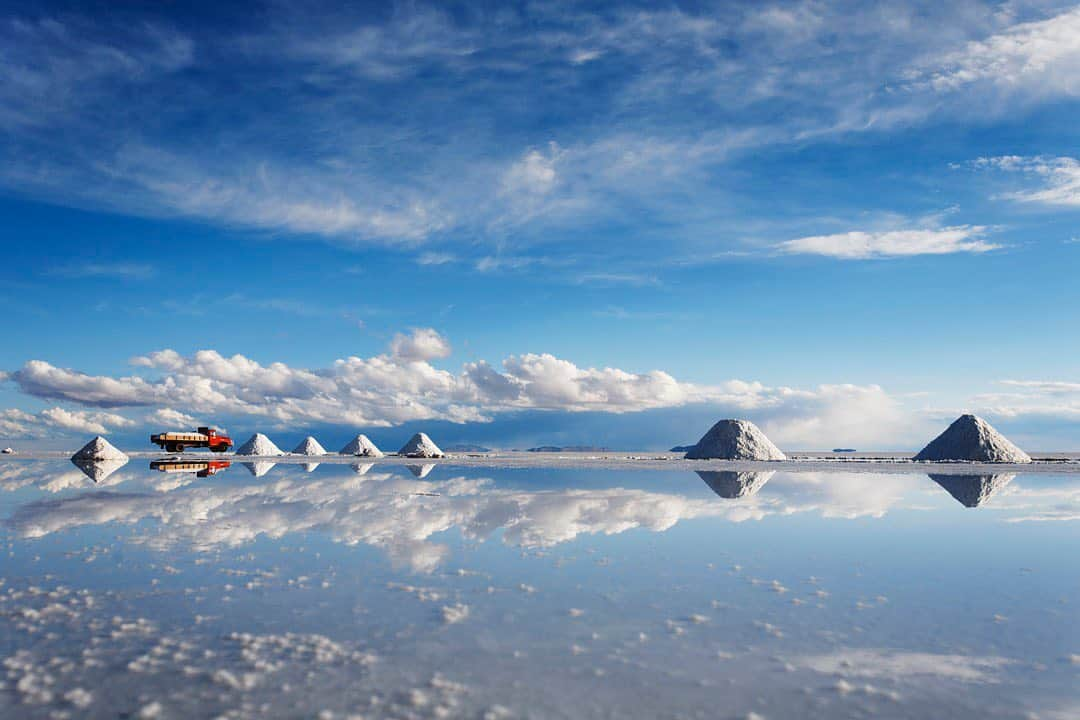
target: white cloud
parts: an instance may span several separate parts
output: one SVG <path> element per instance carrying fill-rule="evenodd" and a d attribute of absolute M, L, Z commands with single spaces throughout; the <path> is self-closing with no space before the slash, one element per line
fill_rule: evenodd
<path fill-rule="evenodd" d="M 80 433 L 107 434 L 113 429 L 134 427 L 135 423 L 128 418 L 114 413 L 77 410 L 70 410 L 59 407 L 52 407 L 35 414 L 16 409 L 7 409 L 0 412 L 0 436 L 9 437 L 38 437 L 58 431 L 62 433 Z"/>
<path fill-rule="evenodd" d="M 456 256 L 450 253 L 442 252 L 424 252 L 417 256 L 416 263 L 422 266 L 435 266 L 448 264 L 457 261 Z"/>
<path fill-rule="evenodd" d="M 556 167 L 560 152 L 558 146 L 554 143 L 550 144 L 547 155 L 535 149 L 529 151 L 519 160 L 510 166 L 503 178 L 503 193 L 522 193 L 528 195 L 542 195 L 551 191 L 554 187 L 558 178 Z"/>
<path fill-rule="evenodd" d="M 0 411 L 0 436 L 7 437 L 24 437 L 34 435 L 34 426 L 38 423 L 38 418 L 31 414 L 15 408 L 11 408 Z"/>
<path fill-rule="evenodd" d="M 1022 173 L 1042 180 L 1042 186 L 1038 189 L 1008 193 L 1004 197 L 1017 201 L 1069 207 L 1080 207 L 1080 160 L 1070 157 L 1040 157 L 998 156 L 1000 157 L 981 158 L 974 163 L 977 168 L 993 168 L 1004 171 Z"/>
<path fill-rule="evenodd" d="M 1075 8 L 1048 19 L 1017 24 L 985 39 L 970 42 L 961 50 L 950 53 L 909 74 L 910 79 L 917 84 L 924 84 L 938 91 L 952 91 L 973 83 L 987 82 L 1006 89 L 1023 89 L 1038 95 L 1062 94 L 1072 96 L 1080 94 L 1080 9 Z"/>
<path fill-rule="evenodd" d="M 199 420 L 193 416 L 178 411 L 167 407 L 158 409 L 146 416 L 146 421 L 153 424 L 166 426 L 171 429 L 174 428 L 197 428 L 200 424 Z"/>
<path fill-rule="evenodd" d="M 973 407 L 987 416 L 1008 419 L 1051 420 L 1059 422 L 1080 422 L 1080 383 L 1072 381 L 1022 380 L 1009 379 L 1000 382 L 1008 391 L 984 393 L 974 396 L 971 401 Z"/>
<path fill-rule="evenodd" d="M 0 124 L 41 126 L 14 134 L 0 166 L 0 184 L 57 202 L 151 216 L 187 216 L 221 224 L 321 237 L 337 244 L 415 244 L 464 236 L 461 249 L 502 242 L 513 228 L 516 243 L 552 242 L 551 228 L 621 223 L 631 210 L 644 224 L 663 225 L 672 244 L 679 236 L 716 237 L 715 228 L 731 215 L 719 168 L 734 151 L 919 122 L 939 108 L 920 89 L 882 91 L 925 51 L 990 35 L 988 56 L 1013 43 L 1035 59 L 1021 65 L 1068 69 L 1068 56 L 1038 49 L 1067 43 L 1067 15 L 1002 31 L 1002 14 L 987 8 L 853 6 L 844 3 L 734 4 L 706 10 L 562 7 L 537 2 L 511 12 L 453 14 L 421 4 L 403 6 L 378 18 L 350 12 L 301 13 L 277 3 L 255 27 L 241 26 L 234 41 L 206 32 L 195 38 L 134 21 L 129 32 L 75 17 L 0 23 L 0 87 Z M 565 119 L 548 136 L 514 117 L 548 110 Z M 215 73 L 173 75 L 204 57 L 214 58 Z M 947 64 L 965 69 L 982 56 L 975 43 Z M 193 116 L 223 142 L 207 145 L 204 132 L 184 133 Z M 588 74 L 608 62 L 619 70 L 598 81 Z M 249 113 L 269 101 L 278 102 L 282 113 Z M 238 92 L 221 95 L 213 83 L 234 81 Z M 150 93 L 131 92 L 131 84 L 159 81 Z M 761 102 L 774 103 L 780 112 L 761 114 Z"/>
<path fill-rule="evenodd" d="M 812 254 L 848 260 L 907 257 L 921 255 L 937 255 L 957 253 L 982 253 L 1002 247 L 988 242 L 981 237 L 987 229 L 982 226 L 963 225 L 936 229 L 914 229 L 873 232 L 855 231 L 835 234 L 805 237 L 782 242 L 777 247 L 783 254 Z"/>
<path fill-rule="evenodd" d="M 429 361 L 449 356 L 450 344 L 430 327 L 395 336 L 388 353 L 366 358 L 348 357 L 318 369 L 295 368 L 282 363 L 261 364 L 242 355 L 226 357 L 210 349 L 186 357 L 169 348 L 131 359 L 132 364 L 155 376 L 92 376 L 34 359 L 12 375 L 20 390 L 34 396 L 103 407 L 158 407 L 161 421 L 179 420 L 176 412 L 199 417 L 262 417 L 279 424 L 394 425 L 414 420 L 489 421 L 498 413 L 525 410 L 620 413 L 703 404 L 715 405 L 717 414 L 748 415 L 763 423 L 779 442 L 804 443 L 810 447 L 842 437 L 845 443 L 887 437 L 902 426 L 897 402 L 878 386 L 828 385 L 802 390 L 733 380 L 711 386 L 682 382 L 662 370 L 635 372 L 609 367 L 582 367 L 547 353 L 508 356 L 498 368 L 484 362 L 467 362 L 457 374 L 434 367 Z"/>
<path fill-rule="evenodd" d="M 410 362 L 425 362 L 448 357 L 452 352 L 450 343 L 436 331 L 431 328 L 416 328 L 410 335 L 396 334 L 391 342 L 391 354 L 396 358 Z"/>
<path fill-rule="evenodd" d="M 47 423 L 57 428 L 78 432 L 105 434 L 109 432 L 109 428 L 124 428 L 136 426 L 136 422 L 117 414 L 102 412 L 73 411 L 58 407 L 54 407 L 41 412 L 40 416 Z"/>
<path fill-rule="evenodd" d="M 190 65 L 194 58 L 194 47 L 190 37 L 150 22 L 134 24 L 129 30 L 109 39 L 98 38 L 91 23 L 81 21 L 72 13 L 61 19 L 42 17 L 33 20 L 5 17 L 0 24 L 0 45 L 5 49 L 0 62 L 0 125 L 15 126 L 40 125 L 63 118 L 98 91 L 112 83 L 137 86 Z"/>

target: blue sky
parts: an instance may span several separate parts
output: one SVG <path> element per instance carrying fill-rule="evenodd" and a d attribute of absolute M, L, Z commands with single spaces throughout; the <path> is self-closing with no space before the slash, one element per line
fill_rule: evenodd
<path fill-rule="evenodd" d="M 238 435 L 372 432 L 390 443 L 414 427 L 438 428 L 440 439 L 506 446 L 558 441 L 655 448 L 695 440 L 718 416 L 750 417 L 787 448 L 916 448 L 960 411 L 978 411 L 1031 450 L 1075 449 L 1080 420 L 1077 263 L 1080 258 L 1080 7 L 1061 2 L 937 3 L 383 4 L 354 8 L 280 3 L 101 8 L 68 3 L 7 7 L 0 16 L 0 319 L 0 441 L 21 446 L 65 446 L 95 431 L 138 445 L 149 428 L 195 420 L 221 423 Z"/>

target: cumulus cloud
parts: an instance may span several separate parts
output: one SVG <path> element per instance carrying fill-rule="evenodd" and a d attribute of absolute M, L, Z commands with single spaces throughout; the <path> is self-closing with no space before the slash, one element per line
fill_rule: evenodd
<path fill-rule="evenodd" d="M 100 434 L 105 434 L 109 432 L 109 428 L 124 428 L 136 426 L 135 422 L 118 414 L 102 412 L 73 411 L 58 407 L 54 407 L 41 412 L 40 416 L 47 423 L 54 427 L 73 431 Z"/>
<path fill-rule="evenodd" d="M 917 229 L 870 232 L 859 231 L 799 238 L 780 243 L 777 247 L 783 254 L 811 254 L 846 260 L 854 260 L 962 253 L 982 253 L 1001 247 L 982 239 L 986 227 L 964 225 L 937 229 Z"/>
<path fill-rule="evenodd" d="M 431 328 L 418 328 L 413 330 L 411 334 L 405 335 L 400 333 L 396 334 L 391 342 L 391 354 L 398 359 L 411 362 L 421 362 L 448 357 L 451 353 L 451 347 L 449 342 L 435 330 Z"/>
<path fill-rule="evenodd" d="M 950 91 L 979 82 L 988 82 L 1007 89 L 1024 89 L 1038 95 L 1051 94 L 1075 95 L 1080 93 L 1080 9 L 1075 8 L 1044 20 L 1017 24 L 987 38 L 970 42 L 963 48 L 936 59 L 924 67 L 911 72 L 909 76 L 913 82 L 926 85 L 938 91 Z"/>
<path fill-rule="evenodd" d="M 136 377 L 113 378 L 101 376 L 92 376 L 73 370 L 60 368 L 39 360 L 30 360 L 19 370 L 11 373 L 11 377 L 23 392 L 41 398 L 72 400 L 86 405 L 113 407 L 151 404 L 155 402 L 155 387 Z"/>
<path fill-rule="evenodd" d="M 163 425 L 171 427 L 181 427 L 192 428 L 197 427 L 201 424 L 195 417 L 167 407 L 158 409 L 146 416 L 146 421 L 151 423 Z"/>
<path fill-rule="evenodd" d="M 999 156 L 979 159 L 974 163 L 977 168 L 991 168 L 1008 172 L 1017 172 L 1041 180 L 1041 186 L 1035 189 L 1007 193 L 1004 197 L 1017 201 L 1069 207 L 1080 207 L 1080 160 L 1070 157 L 1041 157 Z"/>
<path fill-rule="evenodd" d="M 52 407 L 35 414 L 16 409 L 8 409 L 0 411 L 0 436 L 13 437 L 37 437 L 57 431 L 64 433 L 81 433 L 108 434 L 111 430 L 133 427 L 135 422 L 123 416 L 114 413 L 79 410 L 70 410 L 60 407 Z"/>
<path fill-rule="evenodd" d="M 189 425 L 197 417 L 262 417 L 280 424 L 317 424 L 387 426 L 417 420 L 439 419 L 454 422 L 487 422 L 500 413 L 522 411 L 628 413 L 698 404 L 715 405 L 717 414 L 748 415 L 762 422 L 781 442 L 814 445 L 838 434 L 855 443 L 875 432 L 879 438 L 899 426 L 897 402 L 878 386 L 830 385 L 801 389 L 735 380 L 709 385 L 684 382 L 661 370 L 634 372 L 614 367 L 584 367 L 547 353 L 511 355 L 497 367 L 483 361 L 466 363 L 457 373 L 435 367 L 429 362 L 450 355 L 450 343 L 434 329 L 424 328 L 394 336 L 387 354 L 339 359 L 323 369 L 298 368 L 278 362 L 265 365 L 239 354 L 227 357 L 213 350 L 200 350 L 188 357 L 168 348 L 131 359 L 146 375 L 94 376 L 33 359 L 11 376 L 21 390 L 30 395 L 103 408 L 154 407 L 154 422 Z"/>

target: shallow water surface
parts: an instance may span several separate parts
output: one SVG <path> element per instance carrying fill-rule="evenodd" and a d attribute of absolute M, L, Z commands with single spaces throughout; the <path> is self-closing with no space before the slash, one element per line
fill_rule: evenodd
<path fill-rule="evenodd" d="M 0 717 L 453 717 L 1068 718 L 1080 716 L 1080 636 L 1077 607 L 1080 475 L 941 475 L 820 471 L 686 472 L 374 465 L 200 464 L 194 455 L 190 467 L 133 460 L 125 465 L 81 469 L 64 460 L 0 461 L 0 535 L 5 559 L 0 584 Z"/>

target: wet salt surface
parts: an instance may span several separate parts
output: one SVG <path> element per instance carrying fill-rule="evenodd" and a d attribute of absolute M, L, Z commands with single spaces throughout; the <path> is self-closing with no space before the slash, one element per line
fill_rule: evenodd
<path fill-rule="evenodd" d="M 1080 642 L 1076 553 L 1080 515 L 1080 476 L 1073 474 L 936 475 L 818 470 L 726 472 L 434 466 L 423 478 L 401 465 L 281 464 L 251 472 L 239 462 L 211 477 L 152 470 L 139 458 L 95 481 L 65 460 L 0 461 L 0 717 L 644 717 L 938 717 L 1065 718 L 1080 715 Z"/>

